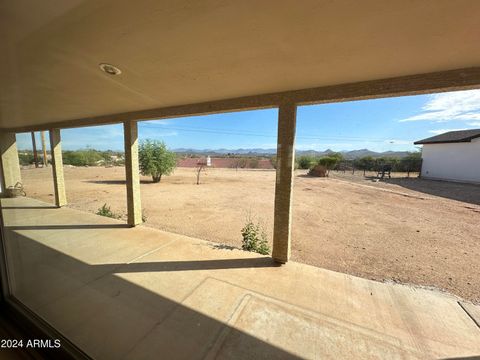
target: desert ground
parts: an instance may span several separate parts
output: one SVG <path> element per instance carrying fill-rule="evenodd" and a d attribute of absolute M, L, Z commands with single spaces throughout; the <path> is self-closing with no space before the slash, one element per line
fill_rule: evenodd
<path fill-rule="evenodd" d="M 398 178 L 377 182 L 359 172 L 355 174 L 332 172 L 329 178 L 307 177 L 305 171 L 296 171 L 293 202 L 292 260 L 380 281 L 400 282 L 441 289 L 476 303 L 480 302 L 480 186 L 431 181 L 414 178 Z M 209 169 L 201 175 L 201 184 L 197 186 L 195 168 L 177 168 L 173 175 L 164 177 L 160 183 L 151 183 L 150 177 L 141 177 L 142 206 L 147 220 L 145 225 L 237 247 L 241 246 L 241 230 L 249 216 L 261 222 L 266 228 L 270 243 L 272 239 L 275 170 Z M 69 207 L 94 213 L 105 203 L 125 220 L 126 204 L 125 175 L 123 167 L 64 167 Z M 23 182 L 28 196 L 48 202 L 54 201 L 51 168 L 22 169 Z"/>

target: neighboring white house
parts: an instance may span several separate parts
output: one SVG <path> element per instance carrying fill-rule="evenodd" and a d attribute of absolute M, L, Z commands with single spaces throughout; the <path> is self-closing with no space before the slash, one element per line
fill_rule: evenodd
<path fill-rule="evenodd" d="M 421 178 L 476 183 L 480 183 L 480 129 L 471 130 L 453 131 L 415 142 L 415 144 L 419 144 L 423 145 L 422 154 L 422 165 Z"/>

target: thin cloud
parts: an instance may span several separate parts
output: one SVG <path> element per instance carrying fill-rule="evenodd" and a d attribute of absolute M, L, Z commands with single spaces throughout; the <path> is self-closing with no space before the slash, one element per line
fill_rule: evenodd
<path fill-rule="evenodd" d="M 404 119 L 399 120 L 399 122 L 424 121 L 430 121 L 440 123 L 451 121 L 473 121 L 480 120 L 480 90 L 468 90 L 466 91 L 462 91 L 438 94 L 429 96 L 429 100 L 422 108 L 420 113 Z"/>
<path fill-rule="evenodd" d="M 169 120 L 144 120 L 139 123 L 141 127 L 142 124 L 149 124 L 165 126 L 167 125 L 171 125 L 171 121 Z"/>

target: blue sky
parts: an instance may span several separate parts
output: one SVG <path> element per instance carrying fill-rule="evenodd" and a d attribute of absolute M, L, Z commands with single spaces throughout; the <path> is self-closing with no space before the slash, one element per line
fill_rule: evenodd
<path fill-rule="evenodd" d="M 375 151 L 402 150 L 415 151 L 414 141 L 447 131 L 474 128 L 480 128 L 480 90 L 473 90 L 431 95 L 423 95 L 319 105 L 299 107 L 297 115 L 297 130 L 296 147 L 300 150 L 320 150 L 331 149 L 337 151 L 367 148 Z M 150 138 L 164 140 L 169 148 L 192 148 L 199 149 L 276 148 L 277 109 L 261 110 L 141 122 L 139 122 L 139 140 Z M 103 126 L 61 130 L 63 149 L 71 150 L 89 147 L 101 150 L 123 150 L 123 132 L 122 125 Z M 19 149 L 31 148 L 30 134 L 19 134 L 17 137 Z M 41 138 L 37 132 L 38 145 Z"/>

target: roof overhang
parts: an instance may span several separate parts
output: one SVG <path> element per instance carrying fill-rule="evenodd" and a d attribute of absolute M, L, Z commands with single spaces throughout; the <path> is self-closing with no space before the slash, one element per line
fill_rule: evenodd
<path fill-rule="evenodd" d="M 415 145 L 438 144 L 463 143 L 471 142 L 475 139 L 480 138 L 480 129 L 467 129 L 463 130 L 451 131 L 434 136 L 414 142 Z"/>
<path fill-rule="evenodd" d="M 475 88 L 480 86 L 480 48 L 477 43 L 480 36 L 480 2 L 475 0 L 357 1 L 285 1 L 196 1 L 181 0 L 161 1 L 61 0 L 19 0 L 0 4 L 0 109 L 0 129 L 29 129 L 56 126 L 75 126 L 119 121 L 276 106 L 287 97 L 301 103 L 325 102 Z M 110 76 L 100 70 L 99 63 L 110 63 L 122 69 L 121 75 Z"/>
<path fill-rule="evenodd" d="M 462 143 L 467 143 L 471 142 L 471 139 L 467 140 L 461 140 L 443 141 L 430 141 L 432 142 L 426 141 L 420 141 L 414 142 L 414 145 L 426 145 L 439 144 L 443 144 Z"/>

